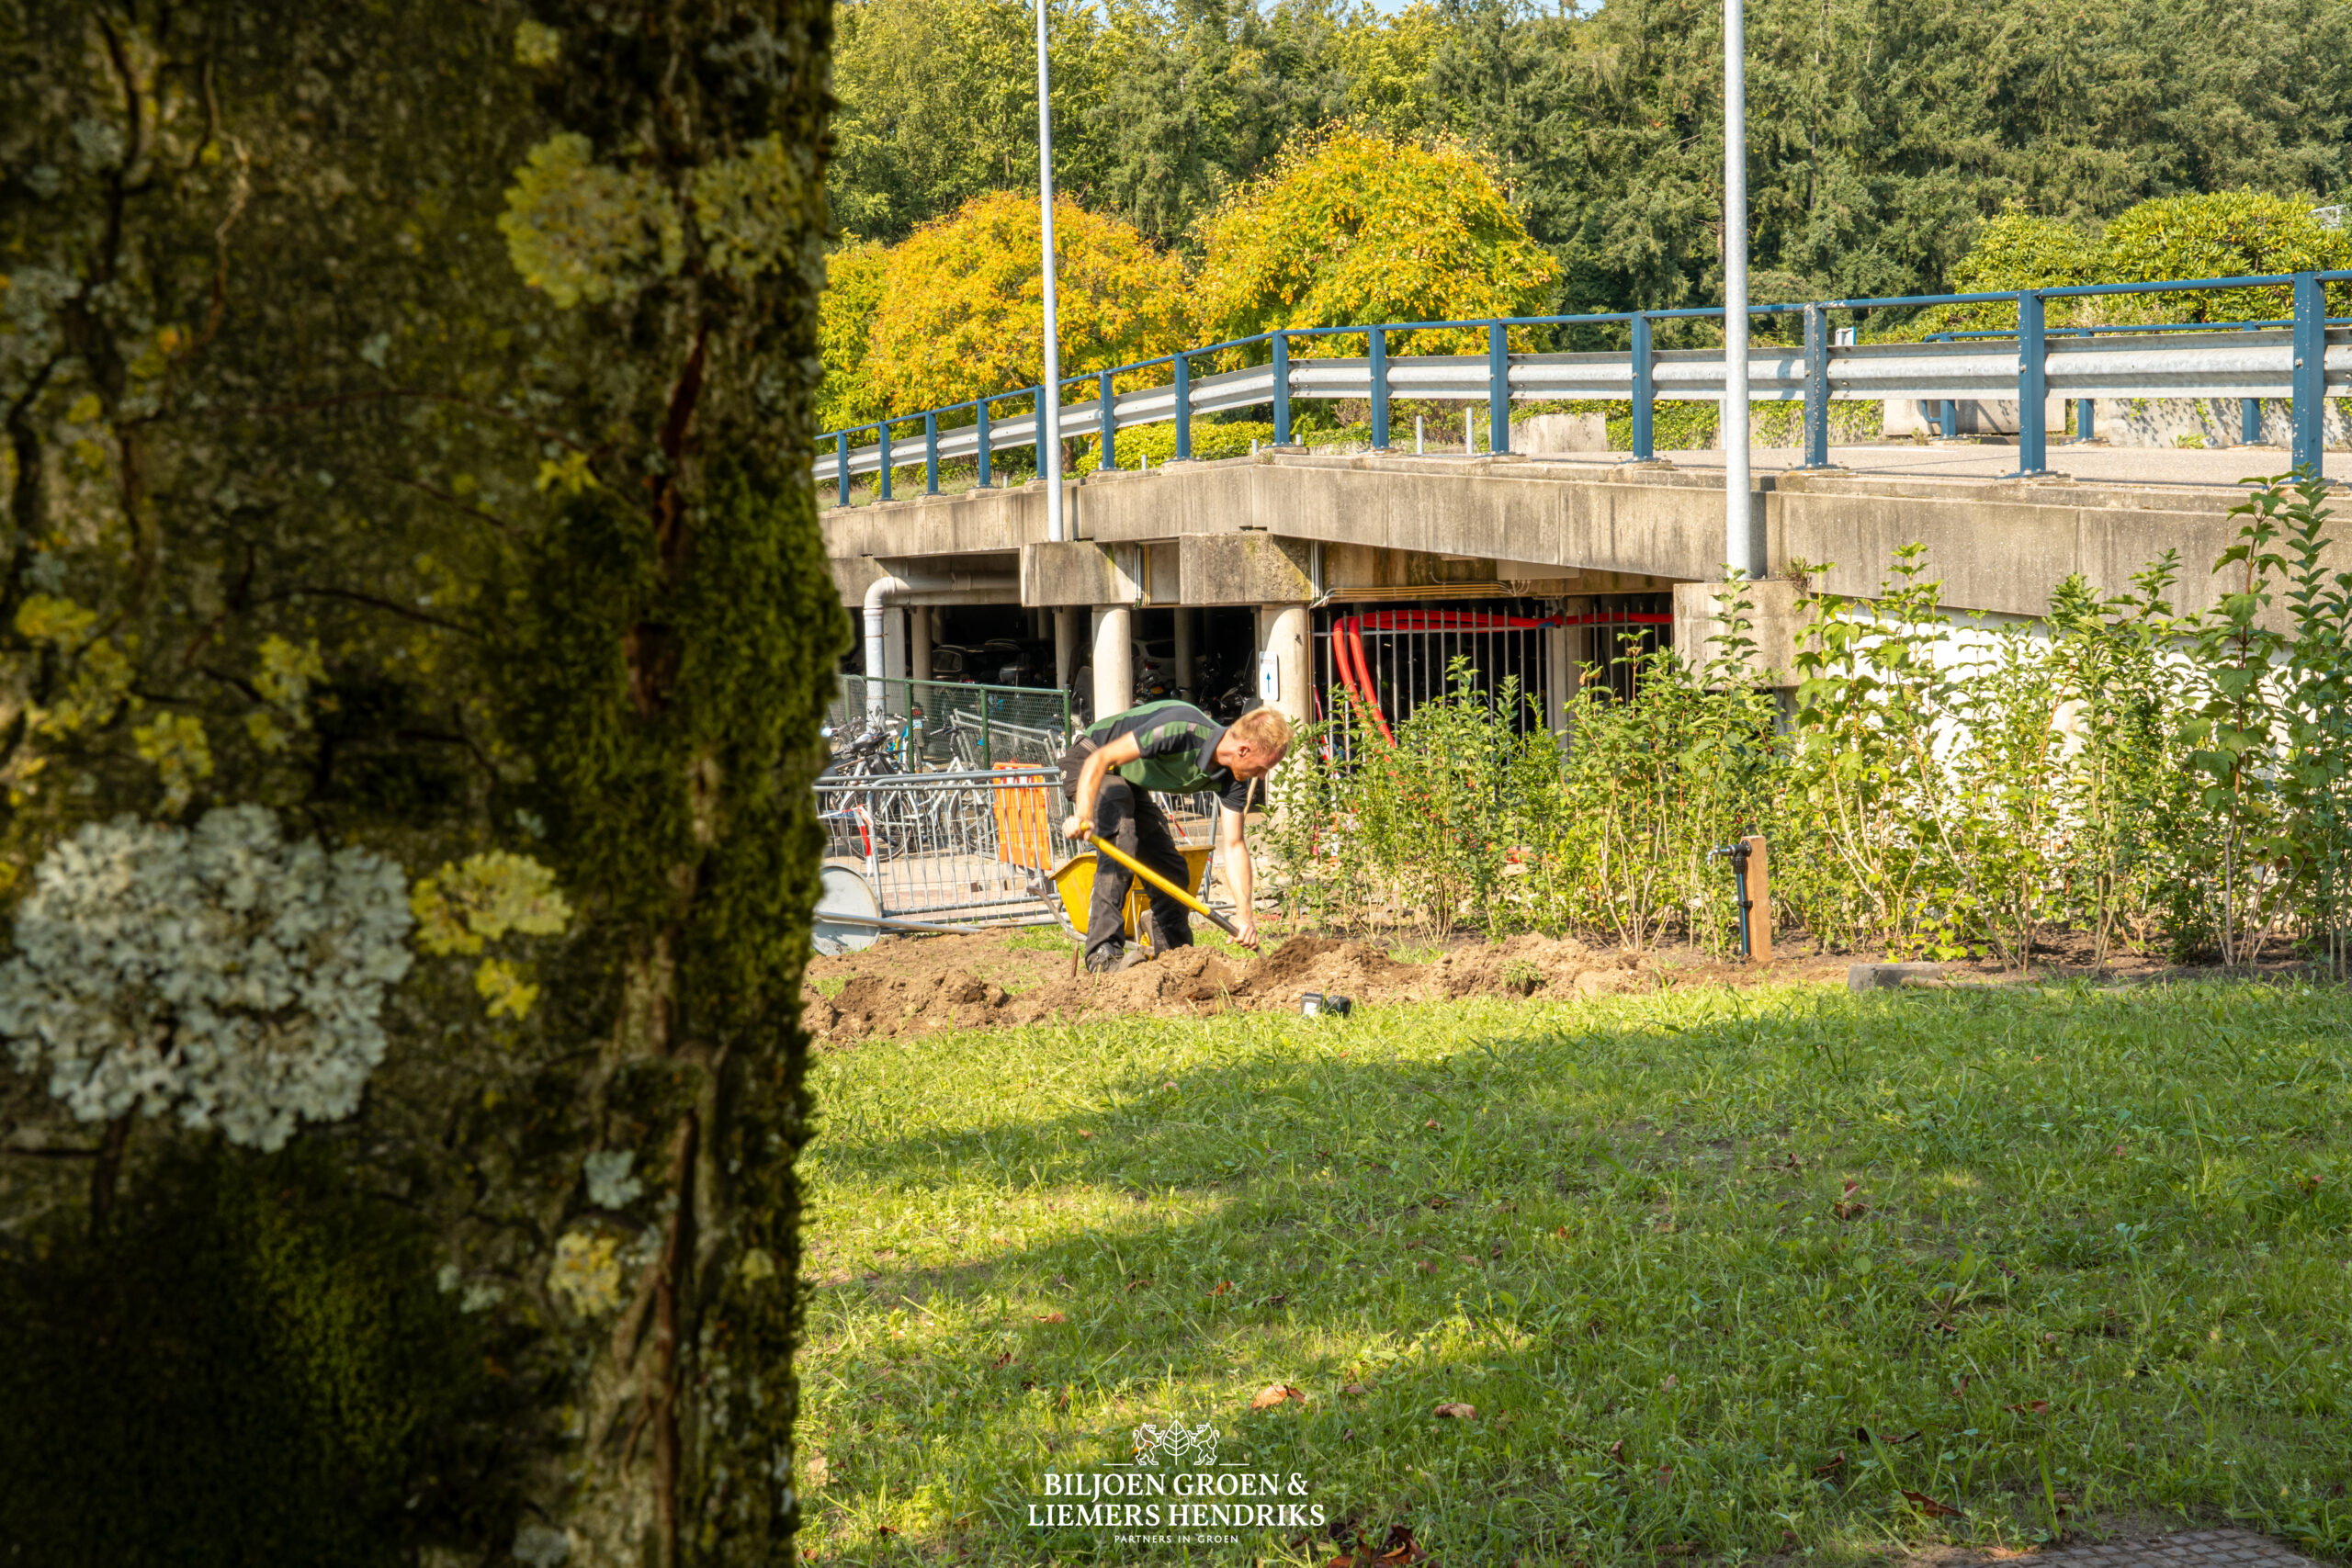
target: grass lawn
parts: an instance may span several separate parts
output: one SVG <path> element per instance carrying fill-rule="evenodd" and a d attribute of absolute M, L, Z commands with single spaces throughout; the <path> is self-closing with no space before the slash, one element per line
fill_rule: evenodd
<path fill-rule="evenodd" d="M 2018 1547 L 2102 1523 L 2233 1517 L 2342 1562 L 2352 1553 L 2352 999 L 2340 990 L 2201 986 L 1883 994 L 1704 988 L 1588 1003 L 1435 1003 L 1320 1021 L 1272 1014 L 1042 1028 L 859 1045 L 813 1066 L 820 1129 L 808 1156 L 811 1296 L 801 1443 L 804 1544 L 818 1559 L 1029 1561 L 1136 1552 L 1108 1529 L 1032 1527 L 1047 1477 L 1122 1464 L 1138 1424 L 1214 1424 L 1223 1459 L 1303 1486 L 1328 1527 L 1233 1531 L 1237 1543 L 1165 1549 L 1195 1561 L 1330 1562 L 1356 1536 L 1385 1546 L 1400 1525 L 1445 1564 L 1806 1555 L 1828 1562 L 1937 1540 Z M 1270 1384 L 1303 1394 L 1253 1411 Z"/>

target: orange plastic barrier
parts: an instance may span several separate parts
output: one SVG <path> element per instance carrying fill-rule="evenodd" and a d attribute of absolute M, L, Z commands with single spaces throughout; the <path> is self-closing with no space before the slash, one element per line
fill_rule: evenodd
<path fill-rule="evenodd" d="M 1049 782 L 1033 785 L 1001 786 L 992 791 L 999 860 L 1006 863 L 1042 869 L 1052 866 L 1052 817 L 1058 790 Z M 999 763 L 998 771 L 1036 771 L 1034 764 Z"/>

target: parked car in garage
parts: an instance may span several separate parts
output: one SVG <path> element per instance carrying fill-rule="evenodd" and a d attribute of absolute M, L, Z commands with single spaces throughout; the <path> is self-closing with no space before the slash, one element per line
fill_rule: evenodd
<path fill-rule="evenodd" d="M 1054 685 L 1055 649 L 1050 639 L 993 638 L 981 645 L 980 668 L 988 671 L 982 678 L 994 684 L 1050 689 Z"/>

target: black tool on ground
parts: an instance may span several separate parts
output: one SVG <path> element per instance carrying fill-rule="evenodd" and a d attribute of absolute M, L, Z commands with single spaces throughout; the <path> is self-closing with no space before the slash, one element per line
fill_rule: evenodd
<path fill-rule="evenodd" d="M 1351 1010 L 1351 999 L 1346 996 L 1309 991 L 1300 994 L 1300 1011 L 1303 1017 L 1325 1016 L 1346 1017 Z"/>
<path fill-rule="evenodd" d="M 1750 914 L 1753 905 L 1748 887 L 1748 866 L 1751 851 L 1747 841 L 1742 840 L 1733 844 L 1716 847 L 1711 853 L 1710 858 L 1726 857 L 1731 863 L 1739 927 L 1740 953 L 1744 960 L 1752 956 Z"/>

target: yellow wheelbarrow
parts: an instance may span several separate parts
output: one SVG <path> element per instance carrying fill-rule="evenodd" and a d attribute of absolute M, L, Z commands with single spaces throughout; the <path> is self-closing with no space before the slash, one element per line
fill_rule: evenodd
<path fill-rule="evenodd" d="M 1213 849 L 1206 845 L 1179 845 L 1186 868 L 1186 886 L 1179 889 L 1113 846 L 1093 842 L 1091 848 L 1072 855 L 1049 872 L 1036 874 L 1034 889 L 1072 935 L 1083 942 L 1092 898 L 1096 848 L 1136 874 L 1123 909 L 1123 927 L 1130 939 L 1136 934 L 1141 915 L 1148 907 L 1146 881 L 1156 885 L 1230 933 L 1238 934 L 1229 919 L 1205 906 L 1200 897 Z"/>

